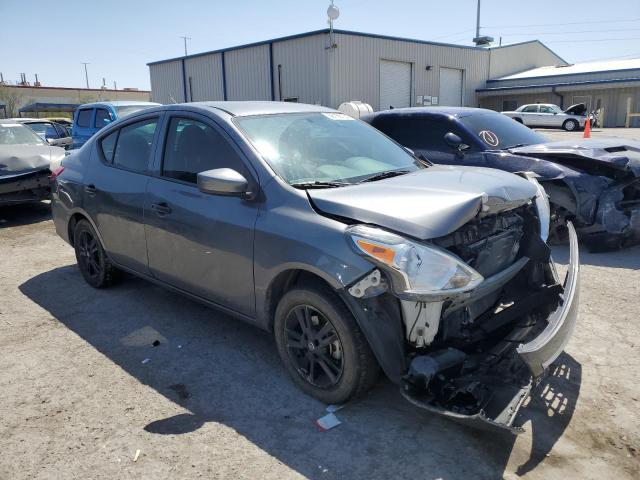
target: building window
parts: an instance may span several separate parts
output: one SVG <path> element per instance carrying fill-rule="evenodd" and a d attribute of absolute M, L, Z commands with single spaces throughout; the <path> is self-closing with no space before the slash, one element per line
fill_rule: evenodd
<path fill-rule="evenodd" d="M 514 111 L 516 110 L 518 106 L 518 102 L 515 100 L 503 100 L 502 105 L 502 111 Z"/>

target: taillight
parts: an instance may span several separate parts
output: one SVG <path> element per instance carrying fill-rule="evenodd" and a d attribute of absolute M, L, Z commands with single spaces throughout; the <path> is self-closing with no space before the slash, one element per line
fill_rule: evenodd
<path fill-rule="evenodd" d="M 49 181 L 53 181 L 64 171 L 64 167 L 62 166 L 61 166 L 55 169 L 54 169 L 49 178 L 51 180 Z"/>

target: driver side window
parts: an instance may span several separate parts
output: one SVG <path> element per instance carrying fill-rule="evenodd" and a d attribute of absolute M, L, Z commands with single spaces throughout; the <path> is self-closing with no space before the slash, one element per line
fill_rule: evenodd
<path fill-rule="evenodd" d="M 168 129 L 164 151 L 161 176 L 196 184 L 197 180 L 197 174 L 209 170 L 223 168 L 231 168 L 245 175 L 245 172 L 241 160 L 227 139 L 212 127 L 204 123 L 192 119 L 173 117 Z"/>
<path fill-rule="evenodd" d="M 524 108 L 523 108 L 522 112 L 529 113 L 537 113 L 538 111 L 538 106 L 536 105 L 530 105 Z"/>

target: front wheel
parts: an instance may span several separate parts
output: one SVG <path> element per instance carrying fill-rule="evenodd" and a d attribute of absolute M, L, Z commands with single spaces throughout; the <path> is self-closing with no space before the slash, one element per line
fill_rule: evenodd
<path fill-rule="evenodd" d="M 365 392 L 371 388 L 378 377 L 379 366 L 363 334 L 351 313 L 335 294 L 327 288 L 314 288 L 298 287 L 285 294 L 279 303 L 275 313 L 274 332 L 279 354 L 289 374 L 296 385 L 309 395 L 325 403 L 342 403 Z"/>
<path fill-rule="evenodd" d="M 578 129 L 579 128 L 579 124 L 576 120 L 570 119 L 569 119 L 565 121 L 563 125 L 563 129 L 567 131 L 574 131 Z"/>
<path fill-rule="evenodd" d="M 81 273 L 86 282 L 95 288 L 103 288 L 109 286 L 114 283 L 117 278 L 119 272 L 109 259 L 106 254 L 95 231 L 91 225 L 87 220 L 80 220 L 77 224 L 74 231 L 73 240 L 77 262 Z"/>

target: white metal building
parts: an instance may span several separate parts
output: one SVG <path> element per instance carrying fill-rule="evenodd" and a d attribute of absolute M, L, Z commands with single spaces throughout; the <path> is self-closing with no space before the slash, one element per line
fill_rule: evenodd
<path fill-rule="evenodd" d="M 633 113 L 640 112 L 640 59 L 626 59 L 583 63 L 561 66 L 550 65 L 519 72 L 515 74 L 495 76 L 491 76 L 485 87 L 478 89 L 479 102 L 481 106 L 499 111 L 512 110 L 521 105 L 531 103 L 553 103 L 565 108 L 573 104 L 585 103 L 589 111 L 603 109 L 600 119 L 605 127 L 625 127 L 627 108 Z M 630 122 L 632 126 L 640 123 L 638 118 Z"/>
<path fill-rule="evenodd" d="M 149 63 L 153 102 L 166 103 L 217 100 L 275 100 L 294 101 L 336 107 L 345 101 L 358 100 L 368 103 L 376 110 L 421 105 L 478 106 L 477 90 L 485 88 L 488 79 L 501 77 L 546 65 L 566 65 L 565 61 L 537 40 L 502 47 L 488 48 L 455 45 L 339 30 L 324 29 L 230 48 Z"/>

